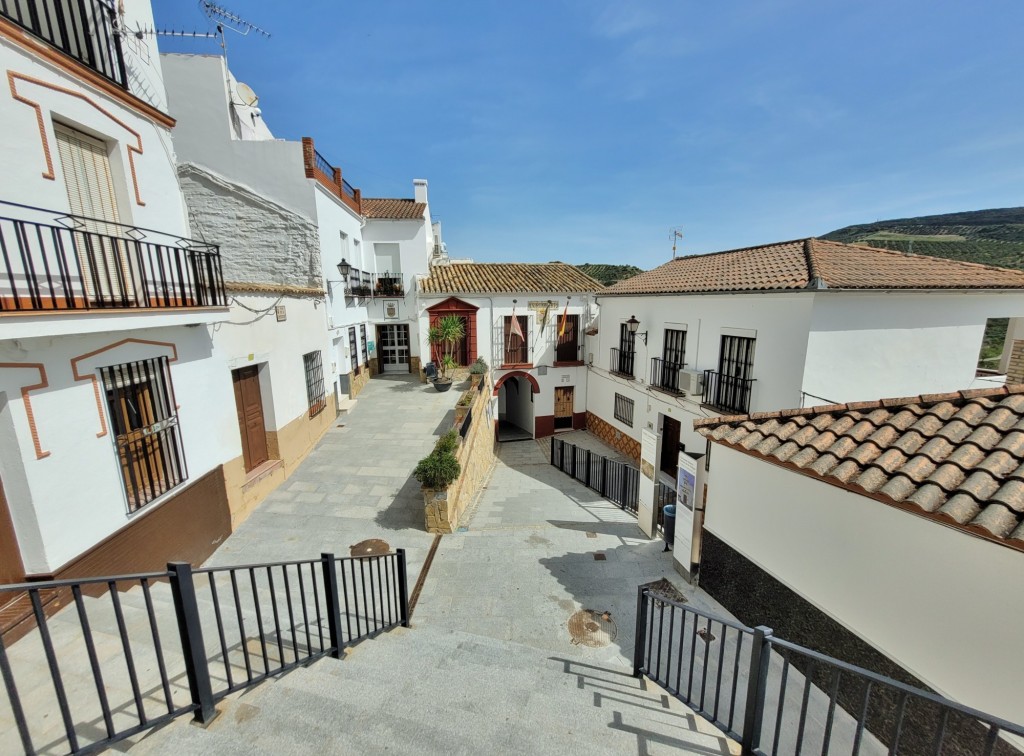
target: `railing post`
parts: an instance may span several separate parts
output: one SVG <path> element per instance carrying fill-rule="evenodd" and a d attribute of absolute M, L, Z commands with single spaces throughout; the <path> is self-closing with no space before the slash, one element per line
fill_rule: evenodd
<path fill-rule="evenodd" d="M 608 458 L 602 455 L 601 487 L 600 492 L 602 496 L 606 496 L 607 488 L 607 470 Z"/>
<path fill-rule="evenodd" d="M 591 475 L 592 457 L 591 450 L 587 448 L 585 458 L 586 458 L 585 467 L 585 483 L 589 489 L 591 482 Z"/>
<path fill-rule="evenodd" d="M 406 627 L 410 626 L 407 567 L 406 554 L 405 549 L 396 549 L 396 553 L 398 558 L 398 583 L 400 606 L 401 626 Z"/>
<path fill-rule="evenodd" d="M 215 706 L 197 602 L 191 564 L 183 562 L 168 563 L 169 581 L 175 609 L 189 688 L 192 701 L 197 707 L 194 714 L 194 720 L 204 725 L 211 721 L 217 713 Z"/>
<path fill-rule="evenodd" d="M 743 753 L 753 753 L 755 748 L 759 745 L 765 701 L 765 690 L 771 656 L 770 641 L 774 630 L 764 626 L 758 626 L 754 630 L 748 674 L 747 688 L 742 735 L 742 745 Z"/>
<path fill-rule="evenodd" d="M 331 553 L 321 553 L 321 562 L 331 649 L 330 655 L 334 658 L 340 658 L 342 648 L 340 607 L 335 555 Z"/>
<path fill-rule="evenodd" d="M 646 635 L 647 619 L 647 598 L 648 588 L 639 585 L 637 592 L 636 625 L 635 623 L 633 677 L 641 677 L 645 667 L 646 648 L 644 644 L 644 639 Z"/>
<path fill-rule="evenodd" d="M 555 439 L 553 435 L 550 439 L 550 463 L 553 467 L 555 464 Z"/>

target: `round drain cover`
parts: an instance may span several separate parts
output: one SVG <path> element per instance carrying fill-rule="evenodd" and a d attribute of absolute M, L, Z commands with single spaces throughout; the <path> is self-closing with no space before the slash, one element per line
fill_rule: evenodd
<path fill-rule="evenodd" d="M 355 544 L 350 547 L 350 555 L 356 557 L 380 555 L 390 553 L 391 549 L 388 543 L 380 539 L 368 539 Z"/>
<path fill-rule="evenodd" d="M 609 612 L 603 612 L 587 609 L 582 609 L 573 614 L 568 621 L 568 628 L 572 644 L 595 648 L 599 648 L 609 645 L 616 638 L 617 630 Z"/>

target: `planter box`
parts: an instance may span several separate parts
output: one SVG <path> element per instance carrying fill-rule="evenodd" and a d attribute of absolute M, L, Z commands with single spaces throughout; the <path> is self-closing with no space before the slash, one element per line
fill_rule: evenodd
<path fill-rule="evenodd" d="M 432 533 L 444 533 L 449 534 L 453 532 L 452 525 L 450 518 L 448 489 L 437 490 L 424 487 L 422 489 L 424 500 L 426 531 Z"/>

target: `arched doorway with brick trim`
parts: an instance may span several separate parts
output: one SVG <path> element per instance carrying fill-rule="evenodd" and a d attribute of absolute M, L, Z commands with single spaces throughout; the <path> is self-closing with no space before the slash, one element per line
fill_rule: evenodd
<path fill-rule="evenodd" d="M 460 365 L 467 366 L 477 359 L 477 337 L 476 318 L 478 307 L 454 297 L 451 297 L 428 308 L 429 326 L 434 327 L 442 317 L 451 315 L 462 318 L 464 326 L 465 337 L 457 343 L 454 352 L 455 361 Z M 441 356 L 439 347 L 431 344 L 431 361 L 438 365 Z"/>
<path fill-rule="evenodd" d="M 534 439 L 535 418 L 534 398 L 540 391 L 539 383 L 533 375 L 523 371 L 513 371 L 503 375 L 496 381 L 493 394 L 498 397 L 498 409 L 497 440 L 504 442 Z"/>

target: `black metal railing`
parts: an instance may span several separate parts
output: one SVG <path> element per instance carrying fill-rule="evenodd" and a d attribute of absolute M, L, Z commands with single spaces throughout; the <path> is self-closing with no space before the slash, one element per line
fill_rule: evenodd
<path fill-rule="evenodd" d="M 610 371 L 613 373 L 629 377 L 634 377 L 635 351 L 627 351 L 617 348 L 611 348 Z"/>
<path fill-rule="evenodd" d="M 752 628 L 691 608 L 641 586 L 638 590 L 634 655 L 634 675 L 650 678 L 743 745 L 743 753 L 771 755 L 809 753 L 879 753 L 1019 755 L 1000 735 L 1024 736 L 1024 728 L 903 683 L 775 637 L 769 627 Z"/>
<path fill-rule="evenodd" d="M 346 180 L 342 178 L 342 192 L 347 196 L 351 198 L 355 199 L 356 195 L 356 191 L 352 185 Z"/>
<path fill-rule="evenodd" d="M 389 272 L 385 272 L 383 275 L 377 276 L 375 288 L 375 294 L 379 296 L 404 296 L 403 278 L 399 275 L 393 275 Z"/>
<path fill-rule="evenodd" d="M 228 305 L 218 246 L 147 229 L 7 202 L 0 203 L 0 311 L 81 310 L 139 308 L 184 308 Z"/>
<path fill-rule="evenodd" d="M 639 470 L 629 464 L 612 460 L 598 453 L 552 437 L 550 444 L 550 464 L 582 483 L 626 511 L 635 515 L 637 511 L 639 491 Z"/>
<path fill-rule="evenodd" d="M 24 753 L 95 752 L 110 744 L 191 712 L 200 723 L 215 716 L 214 703 L 223 697 L 327 655 L 339 658 L 342 648 L 400 625 L 409 626 L 407 566 L 403 549 L 389 554 L 344 558 L 325 553 L 318 559 L 196 569 L 185 563 L 170 563 L 164 572 L 0 586 L 0 605 L 13 595 L 23 604 L 31 628 L 13 645 L 0 640 L 0 677 Z M 56 591 L 67 605 L 54 620 L 43 599 Z M 59 736 L 51 730 L 53 721 L 61 722 Z"/>
<path fill-rule="evenodd" d="M 745 379 L 711 370 L 704 370 L 704 376 L 702 402 L 716 409 L 739 414 L 748 414 L 753 384 L 756 379 Z"/>
<path fill-rule="evenodd" d="M 684 368 L 684 364 L 676 364 L 656 357 L 651 360 L 651 368 L 650 383 L 651 387 L 673 394 L 684 394 L 680 386 L 680 374 Z"/>
<path fill-rule="evenodd" d="M 127 75 L 114 3 L 103 0 L 0 0 L 0 14 L 119 86 L 127 88 Z"/>
<path fill-rule="evenodd" d="M 315 167 L 333 181 L 334 177 L 334 168 L 319 151 L 314 150 L 315 161 L 314 163 Z"/>

